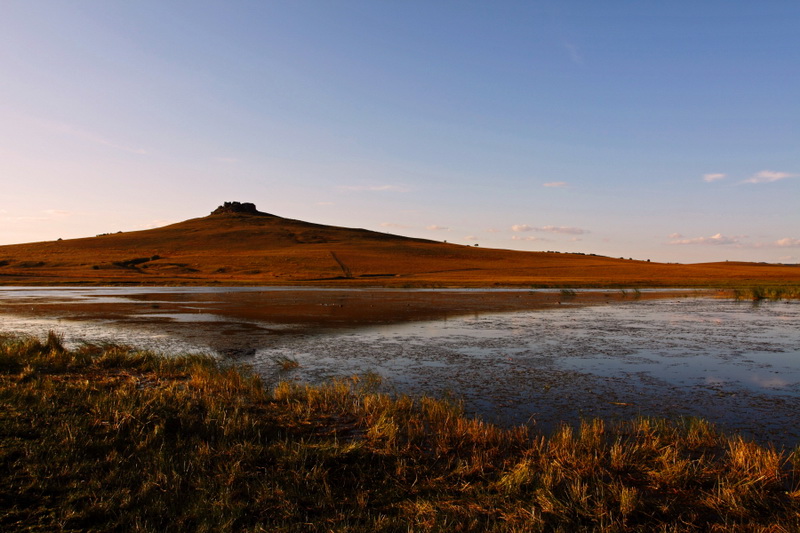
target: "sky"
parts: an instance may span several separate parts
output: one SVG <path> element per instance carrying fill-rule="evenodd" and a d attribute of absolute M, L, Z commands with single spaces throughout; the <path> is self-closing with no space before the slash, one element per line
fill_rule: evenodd
<path fill-rule="evenodd" d="M 225 201 L 253 202 L 262 211 L 289 218 L 492 248 L 583 253 L 681 263 L 733 260 L 800 263 L 800 1 L 625 1 L 245 0 L 1 0 L 0 5 L 0 245 L 146 229 L 206 215 Z"/>

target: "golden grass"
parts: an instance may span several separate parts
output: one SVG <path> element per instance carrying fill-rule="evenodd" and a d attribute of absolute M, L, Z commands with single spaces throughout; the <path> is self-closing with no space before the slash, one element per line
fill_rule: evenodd
<path fill-rule="evenodd" d="M 379 380 L 376 376 L 335 381 L 318 387 L 286 382 L 265 390 L 257 376 L 199 356 L 167 358 L 118 346 L 87 346 L 67 351 L 56 334 L 44 340 L 4 336 L 0 342 L 0 523 L 3 531 L 509 531 L 797 531 L 800 527 L 800 454 L 724 435 L 702 420 L 640 419 L 614 424 L 589 419 L 577 427 L 563 426 L 548 436 L 524 427 L 504 429 L 464 416 L 460 403 L 429 398 L 392 397 L 378 392 Z"/>
<path fill-rule="evenodd" d="M 274 285 L 299 284 L 392 286 L 397 287 L 446 286 L 638 287 L 650 286 L 701 287 L 800 286 L 800 266 L 732 262 L 679 265 L 578 254 L 500 250 L 406 238 L 363 230 L 318 225 L 272 216 L 215 215 L 150 230 L 110 234 L 89 238 L 4 246 L 0 246 L 0 280 L 5 284 L 52 284 L 75 283 L 100 284 L 227 284 Z"/>

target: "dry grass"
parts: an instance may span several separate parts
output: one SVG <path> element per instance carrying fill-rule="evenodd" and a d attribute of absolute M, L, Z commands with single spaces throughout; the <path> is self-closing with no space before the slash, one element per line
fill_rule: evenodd
<path fill-rule="evenodd" d="M 800 286 L 794 285 L 773 285 L 771 286 L 758 285 L 750 287 L 737 288 L 732 291 L 734 298 L 738 300 L 751 300 L 755 301 L 768 300 L 775 301 L 792 299 L 796 299 L 800 298 Z"/>
<path fill-rule="evenodd" d="M 288 371 L 293 370 L 299 368 L 300 364 L 297 359 L 289 356 L 279 356 L 274 358 L 275 364 L 283 371 Z"/>
<path fill-rule="evenodd" d="M 342 286 L 375 285 L 401 287 L 438 286 L 484 286 L 504 285 L 550 287 L 746 287 L 757 285 L 800 285 L 800 266 L 730 262 L 684 265 L 622 259 L 582 254 L 510 251 L 407 238 L 363 230 L 318 225 L 274 216 L 214 215 L 150 230 L 107 234 L 95 237 L 6 246 L 0 246 L 0 278 L 5 284 L 114 283 L 149 284 L 318 284 Z"/>
<path fill-rule="evenodd" d="M 705 421 L 640 419 L 614 425 L 589 419 L 576 428 L 564 426 L 547 437 L 526 428 L 503 429 L 464 416 L 460 403 L 429 398 L 390 397 L 376 392 L 378 377 L 351 378 L 316 387 L 284 382 L 267 392 L 255 376 L 202 357 L 165 358 L 119 346 L 86 346 L 74 351 L 65 350 L 57 334 L 44 339 L 2 338 L 0 349 L 0 528 L 5 531 L 625 531 L 797 531 L 800 527 L 800 453 L 759 446 L 735 436 L 724 436 Z"/>

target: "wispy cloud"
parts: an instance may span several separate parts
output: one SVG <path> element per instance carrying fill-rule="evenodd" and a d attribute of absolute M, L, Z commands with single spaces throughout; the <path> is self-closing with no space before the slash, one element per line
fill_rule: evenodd
<path fill-rule="evenodd" d="M 579 65 L 584 65 L 584 59 L 578 46 L 573 43 L 569 42 L 565 42 L 564 46 L 572 62 Z"/>
<path fill-rule="evenodd" d="M 703 174 L 703 181 L 708 182 L 712 182 L 721 180 L 726 178 L 726 174 L 722 173 L 711 173 L 707 174 Z"/>
<path fill-rule="evenodd" d="M 345 186 L 341 186 L 338 188 L 342 190 L 353 191 L 381 192 L 385 191 L 390 192 L 407 192 L 410 190 L 408 188 L 400 186 L 388 184 L 382 185 L 367 185 Z"/>
<path fill-rule="evenodd" d="M 155 219 L 150 221 L 139 226 L 139 229 L 151 229 L 163 227 L 177 222 L 176 220 L 166 219 Z"/>
<path fill-rule="evenodd" d="M 783 172 L 779 172 L 768 170 L 762 170 L 744 181 L 744 183 L 753 183 L 751 184 L 768 183 L 790 178 L 797 177 L 798 174 Z"/>
<path fill-rule="evenodd" d="M 478 237 L 473 235 L 469 235 L 465 237 L 465 240 L 471 241 L 475 241 L 478 240 Z"/>
<path fill-rule="evenodd" d="M 710 237 L 680 238 L 675 238 L 669 242 L 670 244 L 677 245 L 690 245 L 694 244 L 699 245 L 733 245 L 741 243 L 742 236 L 733 236 L 731 237 L 722 235 L 720 232 Z M 672 235 L 678 235 L 673 233 L 670 237 L 672 238 Z"/>
<path fill-rule="evenodd" d="M 515 241 L 532 241 L 549 242 L 549 239 L 544 238 L 535 236 L 524 236 L 514 235 L 510 238 Z"/>
<path fill-rule="evenodd" d="M 720 233 L 709 237 L 704 237 L 684 238 L 684 236 L 678 233 L 674 233 L 669 236 L 670 240 L 669 244 L 678 245 L 733 245 L 738 248 L 756 249 L 773 248 L 800 248 L 800 239 L 796 238 L 783 238 L 775 241 L 765 242 L 748 242 L 748 235 L 726 236 Z"/>
<path fill-rule="evenodd" d="M 133 147 L 116 142 L 91 132 L 86 131 L 68 124 L 52 121 L 45 121 L 37 121 L 46 129 L 57 134 L 68 135 L 74 137 L 93 143 L 105 146 L 137 155 L 145 155 L 149 152 L 141 148 Z"/>
<path fill-rule="evenodd" d="M 70 211 L 55 209 L 49 209 L 41 211 L 48 217 L 60 217 L 69 216 L 74 214 Z"/>
<path fill-rule="evenodd" d="M 44 221 L 50 221 L 74 215 L 74 212 L 55 209 L 48 209 L 46 210 L 42 210 L 37 213 L 33 213 L 24 215 L 10 215 L 7 210 L 0 210 L 0 220 L 12 223 L 18 223 Z"/>
<path fill-rule="evenodd" d="M 567 182 L 561 181 L 555 181 L 557 182 L 552 182 L 544 183 L 543 185 L 544 187 L 553 188 L 565 188 L 569 186 Z"/>
<path fill-rule="evenodd" d="M 538 227 L 533 227 L 526 224 L 522 224 L 520 225 L 515 225 L 511 227 L 512 231 L 517 232 L 528 232 L 533 231 L 566 234 L 577 235 L 589 233 L 589 231 L 577 227 L 557 226 L 550 225 Z"/>
<path fill-rule="evenodd" d="M 436 231 L 445 231 L 449 230 L 449 227 L 437 225 L 430 225 L 426 227 L 427 230 Z"/>
<path fill-rule="evenodd" d="M 555 233 L 577 235 L 588 233 L 588 231 L 580 228 L 575 227 L 557 226 L 545 226 L 538 228 L 533 228 L 537 231 L 541 231 Z"/>

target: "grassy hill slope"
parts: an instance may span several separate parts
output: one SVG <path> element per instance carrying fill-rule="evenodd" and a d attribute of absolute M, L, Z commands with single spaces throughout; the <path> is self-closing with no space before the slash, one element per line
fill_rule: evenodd
<path fill-rule="evenodd" d="M 469 286 L 514 285 L 561 286 L 710 286 L 800 283 L 800 267 L 734 262 L 680 265 L 618 259 L 588 255 L 542 252 L 525 252 L 474 247 L 398 236 L 365 230 L 321 225 L 260 213 L 250 204 L 237 204 L 233 209 L 220 208 L 210 215 L 154 229 L 67 240 L 0 246 L 0 284 L 128 283 L 141 284 L 297 284 L 415 286 L 436 285 Z M 252 206 L 252 209 L 236 210 L 239 205 Z"/>

